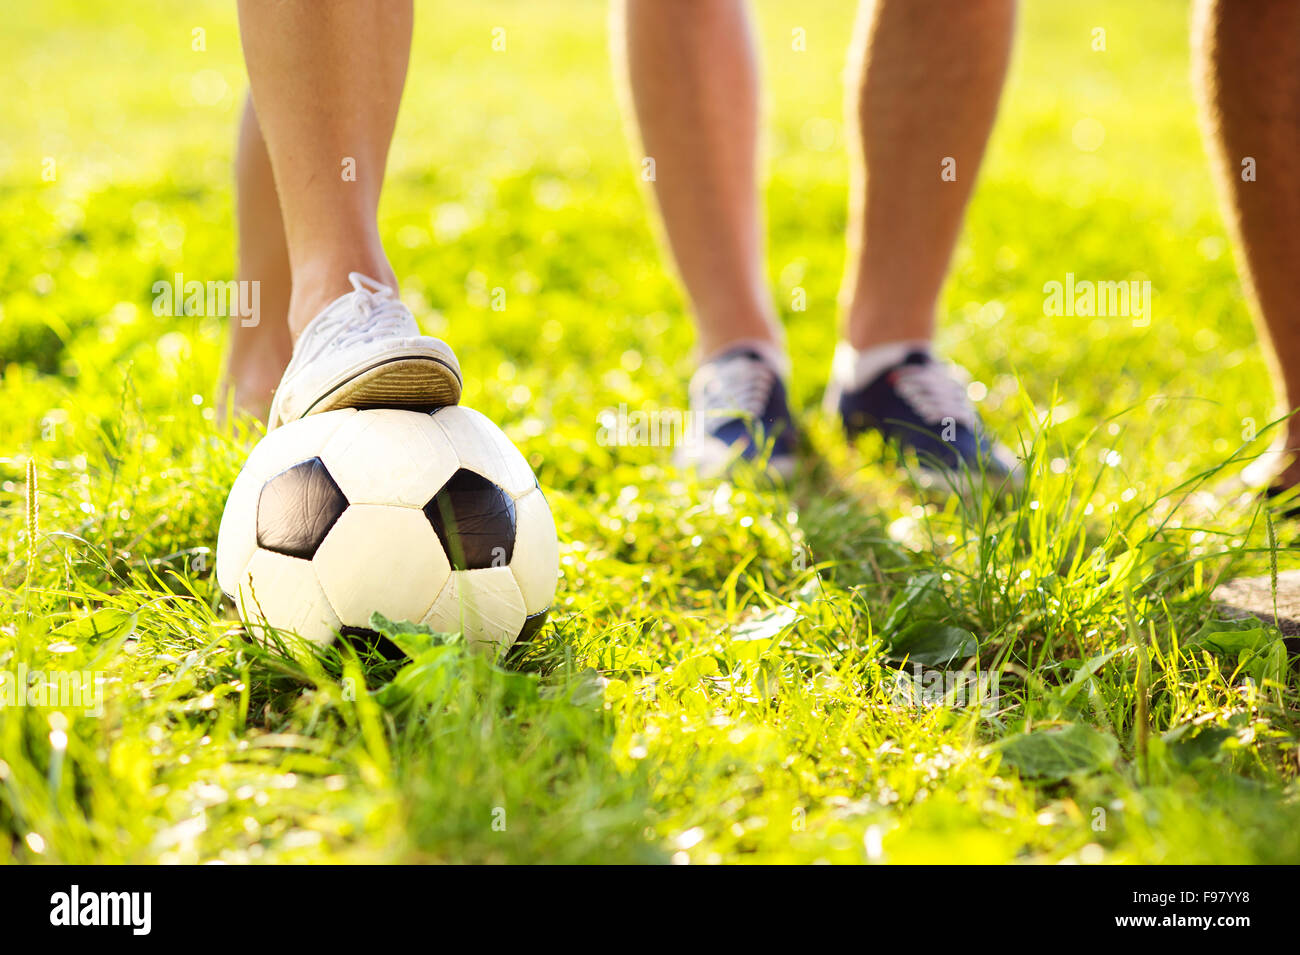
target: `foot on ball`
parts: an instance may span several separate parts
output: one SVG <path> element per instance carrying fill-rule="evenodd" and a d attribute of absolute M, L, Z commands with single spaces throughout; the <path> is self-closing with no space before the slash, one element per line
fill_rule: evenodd
<path fill-rule="evenodd" d="M 331 303 L 305 327 L 295 344 L 293 356 L 279 384 L 270 411 L 269 429 L 312 414 L 348 407 L 435 408 L 459 403 L 462 381 L 458 362 L 450 347 L 438 339 L 422 335 L 413 316 L 391 288 L 354 271 L 348 275 L 354 289 Z"/>

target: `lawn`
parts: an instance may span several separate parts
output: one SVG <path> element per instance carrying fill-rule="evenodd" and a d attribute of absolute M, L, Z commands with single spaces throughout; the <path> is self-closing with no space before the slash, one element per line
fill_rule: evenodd
<path fill-rule="evenodd" d="M 849 448 L 818 408 L 834 339 L 847 169 L 839 87 L 852 2 L 761 0 L 756 5 L 768 78 L 766 173 L 772 287 L 789 329 L 808 465 L 789 490 L 701 482 L 672 468 L 668 449 L 602 443 L 601 410 L 681 408 L 693 359 L 685 303 L 661 257 L 622 125 L 598 0 L 423 3 L 380 223 L 405 296 L 426 329 L 454 344 L 466 374 L 465 402 L 497 420 L 533 463 L 558 519 L 563 579 L 544 637 L 515 670 L 495 666 L 452 643 L 419 667 L 370 666 L 349 656 L 301 663 L 251 647 L 229 618 L 211 568 L 219 520 L 248 441 L 218 427 L 212 405 L 224 320 L 153 315 L 151 286 L 159 279 L 230 279 L 234 266 L 230 157 L 245 81 L 232 4 L 55 0 L 8 9 L 0 49 L 11 78 L 0 124 L 0 673 L 36 688 L 84 671 L 103 691 L 100 707 L 29 695 L 0 708 L 0 858 L 11 862 L 598 861 L 729 862 L 1300 862 L 1300 685 L 1275 629 L 1221 619 L 1210 597 L 1216 582 L 1295 563 L 1285 549 L 1295 530 L 1269 520 L 1225 483 L 1273 405 L 1197 131 L 1189 78 L 1186 3 L 1026 1 L 1007 95 L 943 304 L 942 350 L 969 369 L 984 417 L 1031 456 L 1029 483 L 1009 504 L 937 502 L 868 440 Z M 1150 280 L 1152 320 L 1044 314 L 1046 283 Z M 972 701 L 968 657 L 991 692 Z"/>

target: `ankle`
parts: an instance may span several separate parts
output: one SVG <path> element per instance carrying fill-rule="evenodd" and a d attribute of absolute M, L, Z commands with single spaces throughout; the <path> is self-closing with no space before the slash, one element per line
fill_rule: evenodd
<path fill-rule="evenodd" d="M 934 309 L 930 306 L 878 305 L 867 306 L 861 303 L 853 303 L 845 316 L 843 338 L 851 346 L 860 351 L 904 341 L 927 341 L 933 338 L 935 328 Z"/>
<path fill-rule="evenodd" d="M 228 407 L 236 413 L 250 416 L 266 422 L 273 396 L 289 360 L 289 353 L 268 348 L 264 350 L 231 351 L 227 358 L 216 394 L 218 413 L 223 421 Z"/>

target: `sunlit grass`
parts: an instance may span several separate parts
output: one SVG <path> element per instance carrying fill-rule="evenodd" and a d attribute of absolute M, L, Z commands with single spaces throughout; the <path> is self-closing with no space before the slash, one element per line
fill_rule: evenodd
<path fill-rule="evenodd" d="M 0 855 L 14 861 L 1300 861 L 1296 673 L 1275 630 L 1218 620 L 1209 594 L 1220 579 L 1289 561 L 1285 523 L 1275 553 L 1259 512 L 1220 486 L 1239 464 L 1219 470 L 1270 417 L 1270 397 L 1194 130 L 1183 3 L 1026 4 L 1012 84 L 946 297 L 941 343 L 983 387 L 982 412 L 1029 460 L 1029 484 L 1006 500 L 938 501 L 866 441 L 849 448 L 816 407 L 834 341 L 845 175 L 838 81 L 851 3 L 758 3 L 769 72 L 771 275 L 794 348 L 806 467 L 789 489 L 703 484 L 670 468 L 666 448 L 603 446 L 597 417 L 604 407 L 680 407 L 691 365 L 689 325 L 644 213 L 605 58 L 603 3 L 423 4 L 383 219 L 396 269 L 425 326 L 453 342 L 467 374 L 466 402 L 498 420 L 534 464 L 559 524 L 563 581 L 547 638 L 510 670 L 471 656 L 457 641 L 430 647 L 402 670 L 339 651 L 301 659 L 247 644 L 227 617 L 211 569 L 218 521 L 248 438 L 218 431 L 211 408 L 222 330 L 220 319 L 153 317 L 150 286 L 159 277 L 228 278 L 233 264 L 228 162 L 244 80 L 228 5 L 140 4 L 136 17 L 68 1 L 11 11 L 0 50 L 27 88 L 0 106 L 0 277 L 0 672 L 93 673 L 103 710 L 52 704 L 0 708 Z M 1153 323 L 1044 316 L 1043 285 L 1071 273 L 1095 280 L 1152 279 Z M 980 708 L 926 688 L 964 664 L 998 674 L 998 696 Z M 1086 117 L 1106 130 L 1100 150 L 1080 151 L 1071 132 Z M 493 312 L 484 290 L 506 288 L 507 309 Z M 494 26 L 508 28 L 508 52 L 490 51 Z M 790 49 L 791 27 L 807 28 L 808 52 Z M 1107 52 L 1090 50 L 1093 27 L 1107 27 Z M 789 310 L 794 287 L 807 291 L 808 311 Z M 207 28 L 206 51 L 191 49 L 193 27 Z M 44 157 L 56 158 L 57 179 L 41 181 Z"/>

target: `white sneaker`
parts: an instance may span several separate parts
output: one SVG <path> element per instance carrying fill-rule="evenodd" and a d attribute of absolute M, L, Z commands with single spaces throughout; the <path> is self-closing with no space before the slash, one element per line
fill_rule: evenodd
<path fill-rule="evenodd" d="M 298 337 L 291 360 L 277 388 L 270 412 L 268 430 L 312 414 L 347 407 L 435 408 L 459 403 L 462 381 L 459 364 L 450 347 L 438 339 L 422 335 L 411 313 L 392 289 L 355 271 L 348 275 L 355 290 L 338 298 L 317 315 Z"/>

